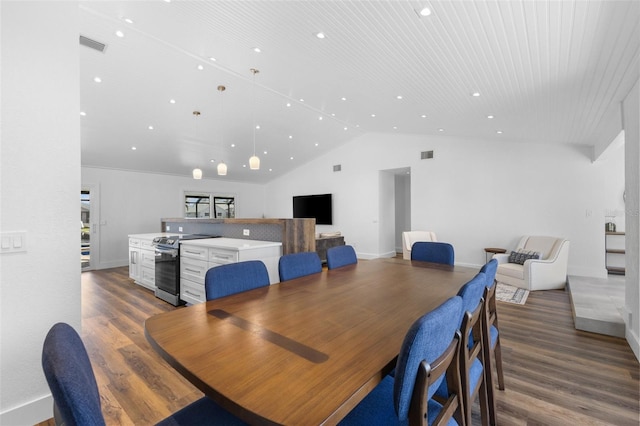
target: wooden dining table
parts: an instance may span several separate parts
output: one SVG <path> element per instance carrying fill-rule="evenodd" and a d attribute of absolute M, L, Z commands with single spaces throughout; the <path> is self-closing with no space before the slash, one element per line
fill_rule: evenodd
<path fill-rule="evenodd" d="M 456 294 L 479 270 L 472 268 L 393 259 L 375 259 L 315 274 L 160 314 L 145 320 L 145 334 L 154 349 L 172 366 L 205 394 L 249 424 L 310 425 L 336 424 L 366 396 L 393 368 L 406 332 L 414 321 Z"/>

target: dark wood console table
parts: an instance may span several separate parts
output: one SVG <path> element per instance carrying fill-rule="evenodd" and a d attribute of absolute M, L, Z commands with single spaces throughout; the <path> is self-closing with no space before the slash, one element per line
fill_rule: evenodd
<path fill-rule="evenodd" d="M 326 261 L 326 253 L 329 248 L 342 245 L 345 245 L 344 236 L 337 236 L 333 237 L 322 237 L 315 240 L 316 247 L 316 251 L 318 254 L 322 262 L 325 263 Z"/>

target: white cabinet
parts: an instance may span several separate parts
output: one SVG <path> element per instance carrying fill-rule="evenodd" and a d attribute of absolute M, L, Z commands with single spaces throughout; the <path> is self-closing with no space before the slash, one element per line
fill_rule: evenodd
<path fill-rule="evenodd" d="M 279 282 L 278 267 L 278 262 L 282 252 L 282 244 L 277 242 L 220 238 L 192 240 L 180 244 L 180 286 L 181 300 L 192 304 L 206 301 L 204 281 L 206 273 L 210 268 L 225 264 L 249 260 L 261 260 L 267 268 L 271 284 Z"/>
<path fill-rule="evenodd" d="M 151 290 L 155 290 L 155 249 L 153 245 L 153 239 L 164 234 L 158 233 L 156 234 L 135 234 L 129 236 L 129 276 L 135 283 Z"/>

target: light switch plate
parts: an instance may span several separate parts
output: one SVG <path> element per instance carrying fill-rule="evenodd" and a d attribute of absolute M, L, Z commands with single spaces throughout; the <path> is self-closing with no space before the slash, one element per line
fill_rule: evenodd
<path fill-rule="evenodd" d="M 27 235 L 26 231 L 17 231 L 15 232 L 5 232 L 1 233 L 0 238 L 0 248 L 2 254 L 6 253 L 27 252 Z"/>

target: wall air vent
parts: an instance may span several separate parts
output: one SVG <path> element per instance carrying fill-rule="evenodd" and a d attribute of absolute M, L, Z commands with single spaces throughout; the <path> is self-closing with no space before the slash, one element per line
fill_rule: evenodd
<path fill-rule="evenodd" d="M 89 38 L 82 35 L 79 36 L 79 44 L 98 51 L 102 53 L 106 50 L 107 45 Z"/>
<path fill-rule="evenodd" d="M 333 171 L 336 172 L 340 172 L 341 170 L 341 165 L 334 165 L 333 167 Z"/>
<path fill-rule="evenodd" d="M 430 159 L 434 158 L 434 151 L 430 150 L 432 151 L 422 151 L 421 154 L 421 158 L 422 160 L 426 159 Z"/>

